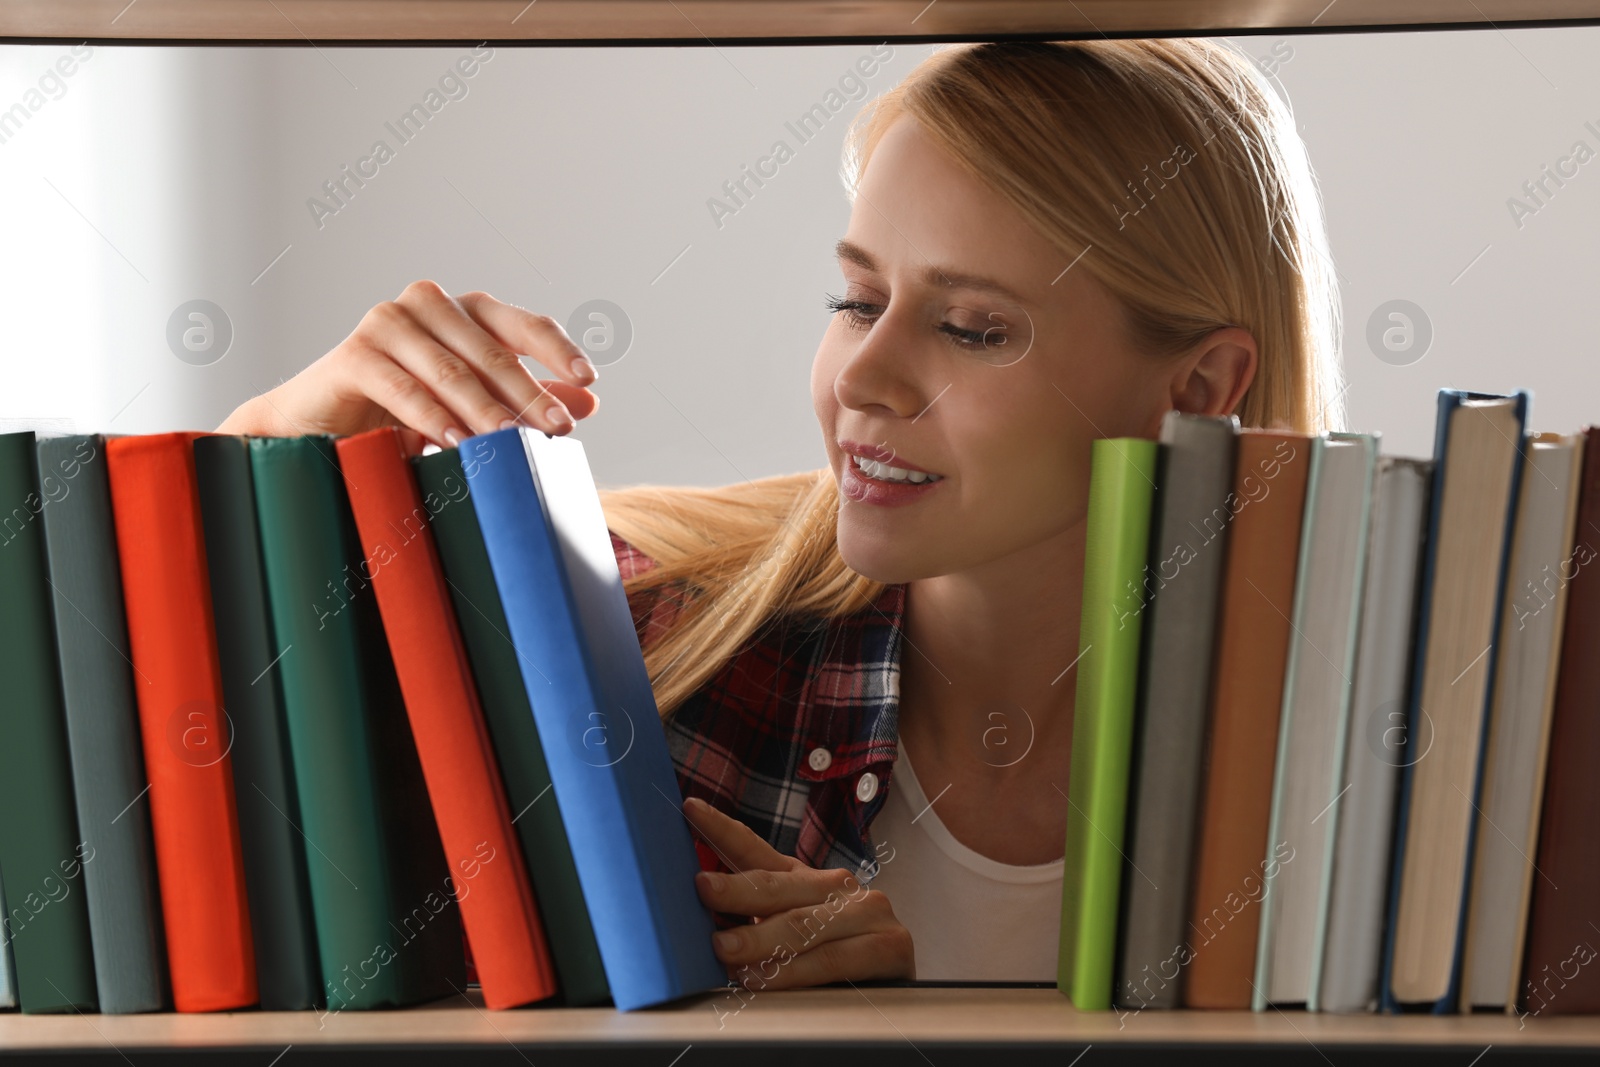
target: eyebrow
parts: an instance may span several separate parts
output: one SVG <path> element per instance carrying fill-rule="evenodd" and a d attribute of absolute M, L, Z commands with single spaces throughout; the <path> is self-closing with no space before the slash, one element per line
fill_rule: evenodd
<path fill-rule="evenodd" d="M 1029 302 L 1005 285 L 986 277 L 930 264 L 922 269 L 918 276 L 923 283 L 932 286 L 947 288 L 958 288 L 991 293 L 1008 299 L 1021 305 Z M 835 255 L 839 260 L 855 264 L 865 270 L 876 272 L 880 270 L 877 261 L 862 247 L 842 238 L 835 244 Z"/>

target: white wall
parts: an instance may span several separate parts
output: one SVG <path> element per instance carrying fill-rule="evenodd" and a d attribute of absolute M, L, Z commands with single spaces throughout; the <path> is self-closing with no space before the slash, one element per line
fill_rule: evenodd
<path fill-rule="evenodd" d="M 625 310 L 636 336 L 624 360 L 602 368 L 600 414 L 578 426 L 601 483 L 717 484 L 822 465 L 823 455 L 807 392 L 808 366 L 827 319 L 822 294 L 840 290 L 829 247 L 849 218 L 837 168 L 850 105 L 804 146 L 783 125 L 818 101 L 870 46 L 809 48 L 498 49 L 408 144 L 385 129 L 471 49 L 99 47 L 38 98 L 26 95 L 69 49 L 56 46 L 0 46 L 0 107 L 44 101 L 0 147 L 0 418 L 64 418 L 81 430 L 135 432 L 215 426 L 237 402 L 293 373 L 343 338 L 368 307 L 424 276 L 456 292 L 476 287 L 564 320 L 584 301 L 607 298 Z M 1590 335 L 1600 218 L 1600 163 L 1588 163 L 1518 228 L 1505 201 L 1580 140 L 1600 152 L 1600 29 L 1238 38 L 1240 47 L 1271 62 L 1296 112 L 1322 185 L 1343 292 L 1351 428 L 1383 430 L 1386 451 L 1425 455 L 1431 447 L 1434 391 L 1441 386 L 1533 390 L 1535 426 L 1569 431 L 1600 415 Z M 1415 302 L 1433 324 L 1427 356 L 1405 367 L 1379 361 L 1365 340 L 1372 311 L 1393 298 Z M 234 331 L 226 356 L 205 366 L 177 359 L 166 340 L 173 309 L 196 298 L 221 306 Z M 705 202 L 782 137 L 797 153 L 738 214 L 716 225 Z M 320 227 L 306 202 L 383 138 L 395 156 Z M 906 44 L 866 85 L 880 93 L 931 51 Z"/>

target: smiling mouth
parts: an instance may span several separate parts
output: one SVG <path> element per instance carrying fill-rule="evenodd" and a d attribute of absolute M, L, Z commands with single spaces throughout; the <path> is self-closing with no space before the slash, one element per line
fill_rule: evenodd
<path fill-rule="evenodd" d="M 852 464 L 857 471 L 873 479 L 886 482 L 905 484 L 921 484 L 942 480 L 944 476 L 931 474 L 926 472 L 894 467 L 888 464 L 868 459 L 852 454 L 848 454 Z"/>

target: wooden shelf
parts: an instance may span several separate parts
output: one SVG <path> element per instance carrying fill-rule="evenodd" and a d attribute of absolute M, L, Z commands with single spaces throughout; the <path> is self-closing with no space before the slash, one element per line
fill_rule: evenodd
<path fill-rule="evenodd" d="M 475 994 L 400 1011 L 347 1012 L 329 1017 L 314 1013 L 0 1016 L 0 1046 L 10 1056 L 22 1053 L 101 1052 L 133 1057 L 142 1052 L 254 1051 L 250 1062 L 266 1063 L 260 1052 L 292 1046 L 299 1053 L 366 1050 L 449 1049 L 459 1054 L 504 1053 L 513 1046 L 541 1065 L 540 1051 L 606 1048 L 610 1057 L 650 1051 L 657 1067 L 667 1067 L 659 1051 L 696 1048 L 695 1067 L 719 1049 L 749 1057 L 752 1046 L 786 1050 L 837 1048 L 846 1042 L 916 1052 L 941 1066 L 962 1060 L 960 1053 L 1054 1051 L 1060 1067 L 1070 1062 L 1059 1054 L 1094 1046 L 1096 1064 L 1157 1049 L 1271 1054 L 1271 1062 L 1322 1062 L 1330 1055 L 1382 1048 L 1416 1063 L 1449 1053 L 1461 1067 L 1491 1045 L 1501 1059 L 1524 1063 L 1582 1048 L 1600 1048 L 1600 1017 L 1418 1016 L 1308 1014 L 1300 1011 L 1236 1012 L 1078 1012 L 1053 988 L 861 986 L 753 993 L 740 1011 L 730 994 L 705 994 L 656 1009 L 625 1013 L 609 1009 L 534 1009 L 487 1012 Z"/>
<path fill-rule="evenodd" d="M 0 38 L 321 43 L 335 42 L 656 43 L 937 41 L 1013 36 L 1056 37 L 1200 35 L 1370 29 L 1508 26 L 1600 22 L 1600 0 L 1274 0 L 604 0 L 285 0 L 6 0 L 0 7 Z"/>

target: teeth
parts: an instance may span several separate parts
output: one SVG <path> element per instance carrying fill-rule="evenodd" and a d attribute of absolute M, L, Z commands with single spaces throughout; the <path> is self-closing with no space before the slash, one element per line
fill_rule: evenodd
<path fill-rule="evenodd" d="M 906 482 L 913 484 L 941 480 L 942 476 L 929 474 L 921 471 L 911 471 L 857 456 L 851 456 L 858 470 L 871 477 L 880 480 Z"/>

